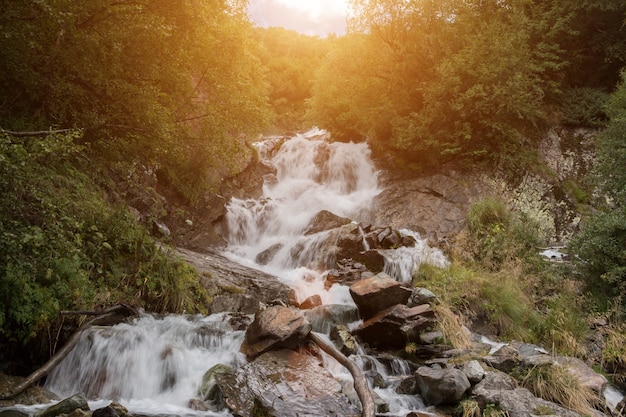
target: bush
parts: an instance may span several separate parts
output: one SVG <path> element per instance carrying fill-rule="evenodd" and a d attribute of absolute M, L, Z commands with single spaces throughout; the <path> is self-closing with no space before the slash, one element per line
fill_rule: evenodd
<path fill-rule="evenodd" d="M 139 226 L 126 207 L 110 205 L 102 191 L 84 174 L 75 167 L 81 164 L 83 148 L 74 144 L 81 132 L 67 134 L 53 134 L 43 137 L 19 138 L 0 133 L 0 265 L 0 353 L 8 356 L 20 351 L 21 347 L 40 335 L 48 333 L 60 310 L 77 310 L 94 309 L 124 302 L 144 307 L 149 310 L 163 312 L 197 311 L 203 307 L 207 295 L 199 286 L 192 270 L 156 245 L 145 229 Z"/>
<path fill-rule="evenodd" d="M 564 125 L 585 127 L 598 127 L 602 126 L 606 123 L 607 117 L 604 108 L 606 102 L 609 96 L 606 92 L 592 88 L 570 88 L 564 92 L 562 109 L 563 113 L 563 119 L 562 121 Z"/>

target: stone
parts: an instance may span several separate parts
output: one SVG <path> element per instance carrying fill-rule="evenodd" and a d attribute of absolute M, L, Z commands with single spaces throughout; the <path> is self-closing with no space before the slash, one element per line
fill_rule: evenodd
<path fill-rule="evenodd" d="M 483 379 L 485 375 L 485 371 L 477 360 L 472 360 L 465 363 L 461 369 L 469 381 L 474 384 L 479 382 Z"/>
<path fill-rule="evenodd" d="M 322 305 L 322 299 L 320 295 L 318 294 L 314 294 L 303 301 L 299 306 L 300 309 L 306 310 L 314 308 Z"/>
<path fill-rule="evenodd" d="M 295 347 L 304 340 L 313 327 L 311 325 L 301 312 L 292 308 L 280 306 L 272 306 L 257 312 L 254 320 L 248 328 L 245 335 L 245 339 L 240 349 L 250 360 L 270 350 L 281 349 L 285 348 L 290 349 Z"/>
<path fill-rule="evenodd" d="M 365 320 L 371 318 L 379 312 L 398 304 L 406 304 L 412 292 L 410 289 L 403 286 L 387 274 L 381 272 L 373 277 L 360 280 L 351 286 L 349 291 L 358 308 L 362 318 Z"/>
<path fill-rule="evenodd" d="M 312 326 L 312 331 L 323 333 L 329 333 L 333 327 L 347 323 L 350 323 L 359 320 L 359 316 L 357 308 L 353 305 L 335 304 L 325 304 L 309 310 L 305 310 L 303 313 Z"/>
<path fill-rule="evenodd" d="M 408 301 L 408 306 L 410 307 L 423 304 L 429 304 L 434 303 L 436 304 L 438 299 L 436 295 L 431 291 L 425 288 L 418 287 L 413 289 Z"/>
<path fill-rule="evenodd" d="M 83 393 L 79 393 L 74 395 L 63 400 L 62 401 L 47 408 L 40 414 L 38 414 L 38 417 L 55 417 L 61 414 L 69 414 L 75 410 L 79 409 L 85 411 L 90 410 L 86 397 Z"/>
<path fill-rule="evenodd" d="M 255 262 L 260 265 L 267 265 L 284 246 L 282 243 L 277 243 L 272 245 L 268 248 L 257 254 L 255 258 Z"/>
<path fill-rule="evenodd" d="M 449 404 L 452 405 L 458 403 L 466 392 L 471 386 L 470 382 L 462 371 L 453 368 L 439 369 L 435 369 L 428 367 L 419 367 L 415 374 L 418 388 L 421 396 L 428 404 L 435 405 Z"/>
<path fill-rule="evenodd" d="M 342 392 L 342 385 L 325 369 L 317 358 L 288 350 L 278 350 L 265 353 L 237 370 L 234 374 L 218 375 L 218 383 L 226 405 L 236 415 L 247 416 L 258 415 L 278 417 L 311 416 L 336 416 L 355 417 L 360 416 L 360 412 Z"/>
<path fill-rule="evenodd" d="M 570 374 L 576 379 L 577 379 L 582 387 L 586 387 L 598 394 L 602 394 L 608 384 L 608 380 L 602 375 L 596 372 L 580 359 L 572 357 L 566 357 L 558 356 L 555 363 L 566 367 Z"/>
<path fill-rule="evenodd" d="M 118 413 L 115 410 L 115 409 L 110 406 L 106 406 L 106 407 L 99 408 L 93 411 L 92 416 L 93 417 L 119 417 Z"/>
<path fill-rule="evenodd" d="M 360 340 L 372 347 L 383 348 L 404 348 L 407 342 L 418 342 L 421 331 L 434 325 L 435 316 L 434 312 L 429 305 L 418 306 L 410 308 L 404 305 L 396 305 L 361 323 L 354 333 Z"/>
<path fill-rule="evenodd" d="M 227 365 L 221 364 L 217 364 L 212 367 L 203 375 L 201 384 L 197 392 L 198 397 L 203 401 L 208 401 L 219 404 L 221 399 L 219 398 L 217 384 L 217 375 L 233 372 L 233 368 Z"/>
<path fill-rule="evenodd" d="M 344 355 L 349 356 L 358 352 L 358 343 L 354 337 L 351 333 L 348 327 L 344 325 L 339 325 L 334 327 L 331 331 L 329 335 L 331 340 L 335 345 Z"/>
<path fill-rule="evenodd" d="M 351 219 L 339 216 L 333 213 L 326 210 L 322 210 L 316 214 L 304 231 L 304 235 L 309 235 L 341 227 L 341 226 L 352 223 Z"/>

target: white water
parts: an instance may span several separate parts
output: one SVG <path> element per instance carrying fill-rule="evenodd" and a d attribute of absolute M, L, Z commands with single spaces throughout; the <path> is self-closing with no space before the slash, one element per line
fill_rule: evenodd
<path fill-rule="evenodd" d="M 216 364 L 228 364 L 236 368 L 245 362 L 245 357 L 238 351 L 244 336 L 242 331 L 233 331 L 225 321 L 227 316 L 220 314 L 208 317 L 198 316 L 169 316 L 159 319 L 152 316 L 145 316 L 132 323 L 100 328 L 94 327 L 86 331 L 78 345 L 48 377 L 45 387 L 64 398 L 81 391 L 101 406 L 108 405 L 96 400 L 115 400 L 136 413 L 157 414 L 190 415 L 197 414 L 187 407 L 189 400 L 196 397 L 204 373 Z M 216 413 L 202 412 L 203 416 L 231 416 L 222 410 Z"/>
<path fill-rule="evenodd" d="M 335 260 L 324 255 L 320 246 L 328 236 L 325 232 L 304 236 L 304 231 L 318 212 L 326 210 L 336 215 L 349 218 L 356 222 L 367 223 L 370 206 L 374 197 L 381 192 L 378 182 L 378 174 L 370 157 L 370 151 L 365 143 L 329 143 L 320 138 L 323 132 L 315 130 L 299 135 L 282 144 L 276 153 L 277 140 L 271 140 L 258 144 L 260 159 L 276 167 L 276 177 L 266 180 L 261 198 L 257 200 L 245 200 L 233 199 L 228 207 L 229 243 L 228 252 L 233 259 L 277 276 L 296 291 L 299 302 L 315 294 L 320 296 L 324 304 L 353 304 L 347 288 L 335 285 L 328 290 L 324 288 L 325 273 Z M 441 251 L 429 247 L 426 241 L 421 239 L 418 234 L 409 230 L 401 230 L 403 234 L 414 237 L 417 242 L 416 247 L 382 251 L 386 259 L 385 271 L 401 282 L 408 282 L 422 261 L 445 266 L 447 261 Z M 255 261 L 258 254 L 268 249 L 281 246 L 267 265 L 258 265 Z"/>
<path fill-rule="evenodd" d="M 302 233 L 321 209 L 358 221 L 367 221 L 369 205 L 379 192 L 378 175 L 370 158 L 370 151 L 364 143 L 329 143 L 316 138 L 323 132 L 313 131 L 288 140 L 275 152 L 270 141 L 258 144 L 261 159 L 277 167 L 276 178 L 266 178 L 262 199 L 254 200 L 232 200 L 228 206 L 229 246 L 226 255 L 243 264 L 264 270 L 277 276 L 295 290 L 300 302 L 314 294 L 319 294 L 324 304 L 353 304 L 347 287 L 335 284 L 329 289 L 325 288 L 325 273 L 334 260 L 328 259 L 320 245 L 327 236 L 327 231 L 306 236 Z M 188 407 L 188 402 L 195 397 L 204 373 L 215 364 L 229 364 L 235 368 L 243 364 L 245 360 L 239 352 L 244 332 L 229 330 L 223 314 L 209 317 L 170 316 L 158 319 L 148 315 L 130 324 L 122 324 L 109 328 L 94 328 L 85 334 L 79 344 L 49 376 L 46 387 L 64 398 L 82 391 L 98 406 L 106 405 L 108 400 L 116 400 L 135 413 L 218 416 L 230 416 L 229 412 L 196 412 Z M 417 239 L 416 247 L 384 252 L 387 262 L 385 270 L 401 282 L 409 281 L 416 268 L 424 261 L 442 265 L 447 262 L 441 252 L 432 249 L 415 233 L 407 230 L 401 232 Z M 424 407 L 419 398 L 394 394 L 391 388 L 377 390 L 378 394 L 390 403 L 391 411 L 412 411 Z M 275 245 L 281 246 L 266 265 L 259 265 L 255 260 L 258 254 Z M 394 378 L 378 364 L 379 373 L 389 380 Z M 352 378 L 333 367 L 336 376 L 340 379 Z"/>

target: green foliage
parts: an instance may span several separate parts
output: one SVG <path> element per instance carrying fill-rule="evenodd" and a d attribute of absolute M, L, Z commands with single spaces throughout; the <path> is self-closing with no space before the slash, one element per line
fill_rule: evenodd
<path fill-rule="evenodd" d="M 602 127 L 606 122 L 606 116 L 604 112 L 604 107 L 609 95 L 601 90 L 586 87 L 588 88 L 570 88 L 563 93 L 562 102 L 563 113 L 562 124 L 573 126 L 594 127 Z"/>
<path fill-rule="evenodd" d="M 196 281 L 195 273 L 156 245 L 124 207 L 111 207 L 103 194 L 88 177 L 75 168 L 83 163 L 84 147 L 73 143 L 81 137 L 80 131 L 74 133 L 21 138 L 0 134 L 0 256 L 0 332 L 4 352 L 9 354 L 8 342 L 14 347 L 27 343 L 55 321 L 60 310 L 78 310 L 98 308 L 121 302 L 144 306 L 151 311 L 201 311 L 207 297 Z"/>
<path fill-rule="evenodd" d="M 608 100 L 607 113 L 610 119 L 606 129 L 598 137 L 598 163 L 595 173 L 596 182 L 606 197 L 607 204 L 602 205 L 597 213 L 584 219 L 580 233 L 574 238 L 570 245 L 573 251 L 578 257 L 578 267 L 589 286 L 593 288 L 593 292 L 600 292 L 606 296 L 613 297 L 626 294 L 626 172 L 623 168 L 626 164 L 626 83 L 622 82 Z"/>
<path fill-rule="evenodd" d="M 487 198 L 474 204 L 468 214 L 468 224 L 474 255 L 483 265 L 494 271 L 511 265 L 517 259 L 523 259 L 528 264 L 532 264 L 538 259 L 537 250 L 540 240 L 538 232 L 539 228 L 533 221 L 522 213 L 516 216 L 505 205 L 503 201 L 492 198 Z"/>
<path fill-rule="evenodd" d="M 38 130 L 49 126 L 76 127 L 84 130 L 84 140 L 92 144 L 90 150 L 110 163 L 120 160 L 127 164 L 138 162 L 147 166 L 158 166 L 164 178 L 191 201 L 195 196 L 186 184 L 193 181 L 196 190 L 205 190 L 214 185 L 210 172 L 215 171 L 217 177 L 229 174 L 245 147 L 235 139 L 241 134 L 257 133 L 263 125 L 267 115 L 265 88 L 254 44 L 249 35 L 251 28 L 242 3 L 220 0 L 211 2 L 146 0 L 113 3 L 102 0 L 83 2 L 60 0 L 46 2 L 28 0 L 5 5 L 0 13 L 0 95 L 4 97 L 0 111 L 0 126 L 17 130 Z"/>
<path fill-rule="evenodd" d="M 271 126 L 273 130 L 282 133 L 289 131 L 309 128 L 305 121 L 306 101 L 312 97 L 312 86 L 316 71 L 335 40 L 331 38 L 325 39 L 300 34 L 294 31 L 275 27 L 271 28 L 257 28 L 254 32 L 254 38 L 261 44 L 260 59 L 261 64 L 266 68 L 266 76 L 269 83 L 268 94 L 270 105 L 272 109 Z"/>

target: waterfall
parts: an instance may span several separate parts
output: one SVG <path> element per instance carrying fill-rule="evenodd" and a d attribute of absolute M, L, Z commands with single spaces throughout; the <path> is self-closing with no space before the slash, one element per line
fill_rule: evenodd
<path fill-rule="evenodd" d="M 277 169 L 275 177 L 266 178 L 262 197 L 258 199 L 232 199 L 228 206 L 229 246 L 227 252 L 232 259 L 280 277 L 287 284 L 294 289 L 300 301 L 312 295 L 319 295 L 323 303 L 352 304 L 348 289 L 336 285 L 328 289 L 324 289 L 324 274 L 329 267 L 329 260 L 321 246 L 328 236 L 323 232 L 305 236 L 304 231 L 318 213 L 323 210 L 354 221 L 367 223 L 370 206 L 374 198 L 381 190 L 378 181 L 379 174 L 373 163 L 370 150 L 366 143 L 328 143 L 319 130 L 314 130 L 282 142 L 275 138 L 257 144 L 261 160 Z M 386 259 L 385 271 L 401 282 L 409 282 L 419 263 L 428 262 L 443 266 L 448 263 L 441 251 L 431 248 L 417 233 L 404 229 L 402 233 L 415 239 L 415 247 L 381 251 Z M 272 258 L 264 262 L 258 262 L 265 254 Z"/>
<path fill-rule="evenodd" d="M 266 271 L 278 277 L 296 291 L 299 302 L 314 294 L 321 296 L 322 304 L 342 304 L 346 307 L 354 306 L 347 286 L 338 284 L 326 288 L 325 275 L 331 263 L 324 251 L 330 232 L 304 233 L 313 218 L 322 210 L 359 222 L 367 222 L 371 202 L 380 191 L 377 172 L 371 159 L 370 151 L 365 143 L 331 143 L 324 140 L 321 131 L 315 130 L 284 141 L 277 137 L 257 144 L 260 158 L 275 167 L 277 174 L 265 177 L 262 197 L 255 199 L 232 199 L 227 206 L 228 244 L 225 255 L 242 264 Z M 135 413 L 150 415 L 175 415 L 232 416 L 226 410 L 195 412 L 189 405 L 195 398 L 204 373 L 216 364 L 227 364 L 236 369 L 246 362 L 239 350 L 245 333 L 237 326 L 231 325 L 232 317 L 227 314 L 217 314 L 209 317 L 193 316 L 142 317 L 132 322 L 109 327 L 93 327 L 84 332 L 77 346 L 47 378 L 46 387 L 64 398 L 82 391 L 92 401 L 117 400 Z M 383 251 L 387 260 L 385 270 L 400 281 L 408 281 L 421 262 L 447 263 L 441 252 L 432 249 L 413 232 L 404 229 L 403 234 L 416 240 L 415 247 Z M 391 382 L 388 387 L 375 389 L 396 411 L 421 409 L 424 405 L 417 397 L 394 395 Z M 395 380 L 392 374 L 409 374 L 408 366 L 402 362 L 386 368 L 373 358 L 358 355 L 357 360 L 376 368 L 376 372 L 389 381 Z M 327 364 L 340 380 L 351 379 L 328 359 Z"/>

